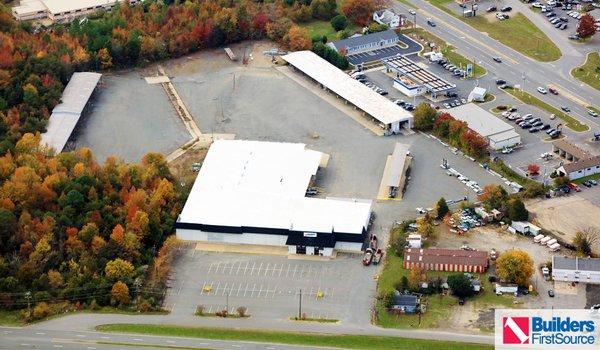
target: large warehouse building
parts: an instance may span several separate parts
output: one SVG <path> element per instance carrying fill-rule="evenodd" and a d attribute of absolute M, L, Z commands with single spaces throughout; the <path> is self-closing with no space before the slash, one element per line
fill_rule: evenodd
<path fill-rule="evenodd" d="M 301 254 L 331 256 L 334 250 L 360 252 L 365 241 L 371 216 L 371 200 L 328 198 L 308 198 L 306 192 L 321 166 L 325 164 L 328 156 L 320 152 L 306 149 L 304 144 L 232 140 L 217 140 L 211 146 L 176 225 L 176 236 L 182 240 L 229 244 L 238 244 L 288 247 L 289 254 Z"/>
<path fill-rule="evenodd" d="M 580 258 L 576 257 L 574 258 L 568 257 L 552 256 L 552 276 L 555 281 L 588 283 L 600 283 L 600 259 L 596 258 Z"/>
<path fill-rule="evenodd" d="M 399 133 L 402 128 L 409 129 L 412 127 L 412 122 L 413 116 L 408 112 L 388 99 L 362 84 L 311 51 L 298 51 L 282 56 L 285 61 L 330 91 L 339 96 L 369 116 L 376 120 L 388 131 L 392 133 Z"/>
<path fill-rule="evenodd" d="M 88 104 L 88 102 L 101 78 L 101 74 L 90 72 L 80 72 L 73 74 L 62 95 L 61 99 L 61 103 L 55 106 L 49 119 L 47 130 L 42 136 L 41 144 L 53 149 L 58 153 L 62 152 L 65 148 L 70 137 Z"/>
<path fill-rule="evenodd" d="M 498 150 L 507 147 L 512 147 L 521 143 L 521 136 L 515 131 L 515 127 L 496 117 L 487 111 L 473 103 L 468 103 L 451 109 L 442 110 L 452 115 L 456 119 L 466 122 L 469 128 L 478 133 L 487 140 L 491 149 Z"/>

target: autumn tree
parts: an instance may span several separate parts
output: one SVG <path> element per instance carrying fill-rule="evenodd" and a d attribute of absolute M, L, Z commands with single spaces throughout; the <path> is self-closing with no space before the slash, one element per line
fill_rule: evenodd
<path fill-rule="evenodd" d="M 532 163 L 528 165 L 527 169 L 530 176 L 538 175 L 539 174 L 540 166 L 534 163 Z"/>
<path fill-rule="evenodd" d="M 313 18 L 321 20 L 330 20 L 336 14 L 337 2 L 334 0 L 311 0 L 310 7 Z"/>
<path fill-rule="evenodd" d="M 438 113 L 429 103 L 423 102 L 416 107 L 413 113 L 413 125 L 415 129 L 424 131 L 428 131 L 433 129 L 434 123 L 437 117 Z"/>
<path fill-rule="evenodd" d="M 410 290 L 416 291 L 420 289 L 421 283 L 427 280 L 427 275 L 425 270 L 417 266 L 413 266 L 410 271 L 409 273 L 408 280 L 408 286 Z"/>
<path fill-rule="evenodd" d="M 588 38 L 592 36 L 596 33 L 596 29 L 595 20 L 590 14 L 586 13 L 580 18 L 576 31 L 580 38 Z"/>
<path fill-rule="evenodd" d="M 106 277 L 110 280 L 121 280 L 129 278 L 132 276 L 134 269 L 133 265 L 129 262 L 125 260 L 119 258 L 113 259 L 115 260 L 110 261 L 106 264 L 105 271 Z"/>
<path fill-rule="evenodd" d="M 358 25 L 363 26 L 368 25 L 372 18 L 373 12 L 374 12 L 380 9 L 380 6 L 376 0 L 347 0 L 342 7 L 342 11 L 350 21 Z"/>
<path fill-rule="evenodd" d="M 129 304 L 130 299 L 128 286 L 124 283 L 118 280 L 112 287 L 111 291 L 111 295 L 112 303 L 117 305 L 122 306 Z"/>
<path fill-rule="evenodd" d="M 501 254 L 496 261 L 497 276 L 501 279 L 509 283 L 515 283 L 525 287 L 529 282 L 530 277 L 533 275 L 534 270 L 533 261 L 527 252 L 520 250 L 510 250 Z"/>
<path fill-rule="evenodd" d="M 293 25 L 285 36 L 284 39 L 288 48 L 293 51 L 297 51 L 310 49 L 312 45 L 309 35 L 308 30 L 299 26 Z"/>
<path fill-rule="evenodd" d="M 577 232 L 572 242 L 576 249 L 579 253 L 585 256 L 592 256 L 594 247 L 600 242 L 600 231 L 592 227 L 589 227 L 585 229 Z"/>
<path fill-rule="evenodd" d="M 506 202 L 508 199 L 508 194 L 505 189 L 501 186 L 496 184 L 489 184 L 484 186 L 482 194 L 477 198 L 482 202 L 491 209 L 501 209 L 505 207 Z"/>

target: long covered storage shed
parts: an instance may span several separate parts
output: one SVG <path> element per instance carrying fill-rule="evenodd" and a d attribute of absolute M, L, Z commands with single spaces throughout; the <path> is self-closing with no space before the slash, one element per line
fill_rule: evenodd
<path fill-rule="evenodd" d="M 388 99 L 384 97 L 362 84 L 311 51 L 298 51 L 282 56 L 282 59 L 321 85 L 365 113 L 367 115 L 379 121 L 385 129 L 393 133 L 399 133 L 401 128 L 411 129 L 413 116 L 408 112 Z"/>

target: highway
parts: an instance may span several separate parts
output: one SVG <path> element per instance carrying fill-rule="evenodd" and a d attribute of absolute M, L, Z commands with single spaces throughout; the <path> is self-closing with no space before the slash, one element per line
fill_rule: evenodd
<path fill-rule="evenodd" d="M 585 107 L 589 105 L 598 105 L 600 101 L 600 92 L 578 81 L 569 74 L 570 70 L 584 62 L 586 49 L 591 52 L 598 49 L 592 46 L 574 48 L 573 44 L 557 39 L 556 43 L 564 54 L 558 61 L 545 63 L 536 61 L 519 53 L 484 34 L 467 24 L 423 0 L 409 0 L 417 9 L 416 24 L 422 27 L 456 47 L 458 52 L 467 58 L 475 61 L 488 70 L 488 75 L 483 79 L 492 79 L 501 78 L 514 85 L 522 85 L 527 92 L 556 107 L 569 106 L 573 111 L 571 115 L 589 125 L 595 132 L 600 126 L 599 121 L 588 115 Z M 537 86 L 555 85 L 561 95 L 541 95 L 536 91 Z M 398 11 L 404 13 L 413 8 L 402 3 L 396 1 L 393 6 Z M 426 24 L 427 18 L 431 18 L 438 26 L 432 27 Z M 496 63 L 491 59 L 495 56 L 502 57 L 503 63 Z M 529 9 L 518 7 L 523 12 Z M 558 34 L 547 32 L 552 37 Z M 529 17 L 536 14 L 525 14 Z M 412 15 L 407 18 L 412 21 Z"/>
<path fill-rule="evenodd" d="M 23 328 L 10 328 L 0 327 L 0 350 L 34 349 L 53 350 L 59 349 L 70 350 L 104 350 L 127 349 L 142 349 L 146 348 L 163 349 L 181 348 L 185 349 L 268 350 L 317 350 L 323 347 L 300 346 L 264 343 L 237 341 L 228 341 L 194 338 L 159 336 L 105 333 L 86 331 L 31 330 Z"/>

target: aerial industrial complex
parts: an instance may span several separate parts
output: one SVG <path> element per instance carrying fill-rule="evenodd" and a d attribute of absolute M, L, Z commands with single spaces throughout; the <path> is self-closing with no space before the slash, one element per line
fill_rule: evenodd
<path fill-rule="evenodd" d="M 53 22 L 69 22 L 75 19 L 83 17 L 102 10 L 109 11 L 120 2 L 128 2 L 133 5 L 141 0 L 79 0 L 75 1 L 65 0 L 21 0 L 19 6 L 13 7 L 12 12 L 14 17 L 19 20 L 32 20 L 47 19 Z"/>

